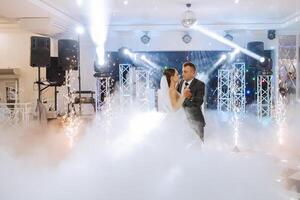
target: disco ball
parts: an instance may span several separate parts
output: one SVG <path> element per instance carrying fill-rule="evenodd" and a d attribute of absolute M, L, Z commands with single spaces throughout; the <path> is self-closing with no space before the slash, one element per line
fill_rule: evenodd
<path fill-rule="evenodd" d="M 184 12 L 182 22 L 181 20 L 182 25 L 186 28 L 189 28 L 196 24 L 197 24 L 197 20 L 196 15 L 193 11 L 189 10 L 191 6 L 191 4 L 186 4 L 186 6 L 188 9 L 188 10 Z"/>

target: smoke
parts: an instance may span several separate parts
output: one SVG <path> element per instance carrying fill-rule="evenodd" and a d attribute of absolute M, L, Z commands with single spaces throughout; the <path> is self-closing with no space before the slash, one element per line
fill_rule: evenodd
<path fill-rule="evenodd" d="M 101 116 L 93 121 L 84 121 L 77 139 L 73 148 L 68 145 L 68 138 L 63 131 L 59 131 L 58 125 L 48 127 L 47 131 L 39 128 L 15 131 L 0 131 L 0 199 L 10 200 L 29 199 L 33 200 L 104 199 L 108 200 L 131 199 L 172 199 L 176 200 L 187 199 L 191 200 L 198 199 L 213 200 L 217 199 L 232 200 L 245 200 L 288 199 L 283 187 L 283 183 L 277 181 L 281 175 L 283 165 L 279 160 L 285 158 L 296 159 L 294 152 L 299 151 L 296 145 L 300 138 L 296 133 L 297 128 L 298 106 L 294 106 L 288 113 L 287 123 L 289 127 L 285 134 L 285 145 L 280 147 L 287 150 L 278 155 L 276 132 L 276 124 L 272 123 L 266 124 L 258 123 L 256 117 L 249 115 L 242 120 L 239 132 L 239 153 L 233 152 L 234 143 L 231 116 L 222 116 L 213 110 L 205 113 L 207 124 L 205 131 L 205 144 L 202 145 L 197 135 L 192 132 L 181 114 L 167 115 L 155 112 L 143 113 L 132 111 L 122 113 L 113 110 L 109 110 L 110 119 Z"/>
<path fill-rule="evenodd" d="M 105 63 L 105 44 L 107 39 L 108 31 L 108 27 L 110 19 L 111 13 L 111 4 L 113 4 L 109 1 L 99 0 L 91 0 L 89 6 L 90 6 L 89 19 L 90 27 L 89 29 L 91 37 L 95 45 L 99 65 L 104 65 Z"/>

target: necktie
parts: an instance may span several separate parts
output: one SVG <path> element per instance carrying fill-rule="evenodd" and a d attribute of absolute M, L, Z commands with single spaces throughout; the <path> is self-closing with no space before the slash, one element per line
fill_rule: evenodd
<path fill-rule="evenodd" d="M 184 89 L 186 89 L 189 85 L 189 83 L 187 82 L 185 82 L 185 86 Z"/>

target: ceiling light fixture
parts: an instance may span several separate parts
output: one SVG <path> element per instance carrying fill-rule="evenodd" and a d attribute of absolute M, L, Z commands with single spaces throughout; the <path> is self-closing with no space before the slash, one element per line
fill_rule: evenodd
<path fill-rule="evenodd" d="M 187 32 L 182 38 L 183 42 L 187 44 L 191 42 L 192 38 Z"/>
<path fill-rule="evenodd" d="M 186 3 L 187 11 L 184 12 L 182 22 L 181 20 L 182 25 L 186 28 L 189 28 L 197 24 L 197 20 L 196 15 L 193 11 L 190 10 L 191 6 L 191 3 L 188 3 L 187 5 Z"/>
<path fill-rule="evenodd" d="M 148 44 L 150 42 L 151 38 L 149 37 L 147 32 L 140 38 L 142 43 L 144 44 Z"/>
<path fill-rule="evenodd" d="M 224 32 L 226 33 L 224 37 L 226 39 L 230 41 L 233 41 L 234 38 L 233 37 L 228 31 Z"/>

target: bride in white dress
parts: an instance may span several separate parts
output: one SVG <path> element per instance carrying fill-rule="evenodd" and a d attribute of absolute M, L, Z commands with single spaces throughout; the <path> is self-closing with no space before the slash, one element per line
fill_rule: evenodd
<path fill-rule="evenodd" d="M 177 111 L 181 109 L 182 109 L 182 104 L 186 97 L 183 95 L 181 95 L 177 92 L 176 87 L 179 81 L 179 77 L 178 72 L 176 69 L 170 68 L 165 70 L 160 83 L 160 89 L 158 92 L 158 109 L 159 111 L 168 113 Z M 185 89 L 184 93 L 188 92 L 189 89 Z"/>
<path fill-rule="evenodd" d="M 173 68 L 169 68 L 165 70 L 160 83 L 160 89 L 158 92 L 158 111 L 161 112 L 166 113 L 166 118 L 164 119 L 164 123 L 163 127 L 167 127 L 168 130 L 163 130 L 169 133 L 172 137 L 170 142 L 176 140 L 177 140 L 177 143 L 182 143 L 188 147 L 196 143 L 201 144 L 199 139 L 195 133 L 190 126 L 183 108 L 182 105 L 184 101 L 190 94 L 190 92 L 188 88 L 184 90 L 183 95 L 179 94 L 176 88 L 179 81 L 179 75 L 177 70 Z M 162 127 L 160 125 L 160 130 Z M 164 135 L 168 133 L 163 133 Z"/>

